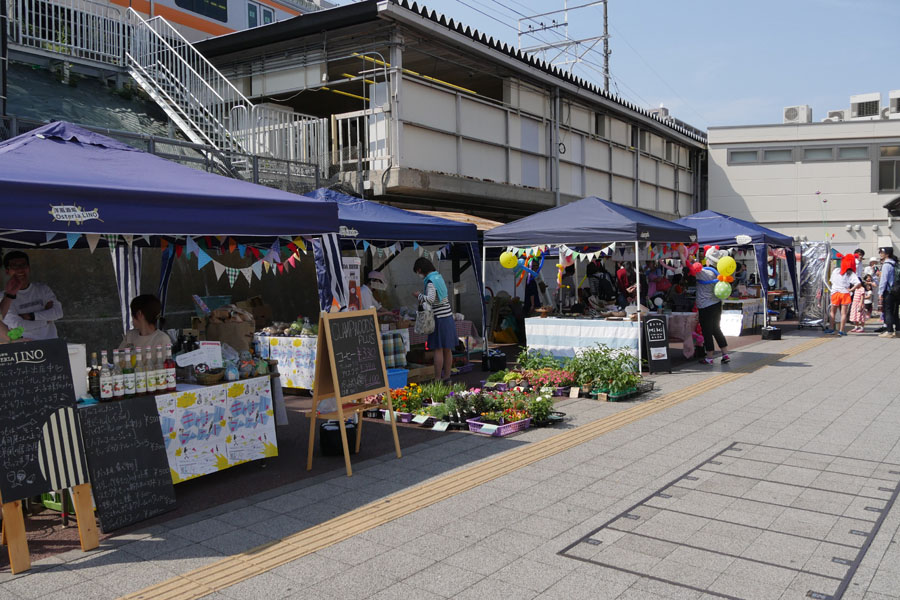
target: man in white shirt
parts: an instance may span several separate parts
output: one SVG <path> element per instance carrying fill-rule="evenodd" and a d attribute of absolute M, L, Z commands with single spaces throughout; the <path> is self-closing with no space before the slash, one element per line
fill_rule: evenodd
<path fill-rule="evenodd" d="M 382 304 L 374 297 L 373 290 L 385 290 L 386 287 L 383 276 L 379 271 L 371 271 L 366 276 L 364 285 L 360 287 L 360 305 L 363 310 L 374 308 L 378 311 L 382 311 Z"/>
<path fill-rule="evenodd" d="M 24 328 L 23 338 L 35 340 L 53 339 L 57 338 L 57 330 L 54 322 L 64 316 L 61 305 L 47 284 L 30 281 L 30 262 L 26 253 L 19 251 L 13 251 L 4 256 L 3 263 L 8 279 L 4 294 L 4 300 L 11 300 L 3 317 L 3 322 L 8 328 L 13 329 L 20 326 Z"/>

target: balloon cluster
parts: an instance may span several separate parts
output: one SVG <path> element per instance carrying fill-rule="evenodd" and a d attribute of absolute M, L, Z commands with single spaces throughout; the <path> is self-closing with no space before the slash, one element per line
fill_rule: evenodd
<path fill-rule="evenodd" d="M 515 286 L 518 287 L 527 276 L 529 283 L 532 278 L 536 278 L 544 263 L 544 254 L 540 252 L 537 254 L 530 254 L 520 258 L 511 252 L 505 251 L 500 256 L 500 263 L 504 268 L 513 269 L 518 276 Z"/>
<path fill-rule="evenodd" d="M 723 300 L 731 296 L 732 290 L 731 284 L 734 280 L 733 274 L 737 265 L 736 261 L 723 250 L 721 251 L 716 247 L 706 247 L 707 264 L 706 268 L 699 262 L 691 263 L 690 270 L 691 275 L 696 276 L 705 268 L 716 272 L 716 281 L 698 282 L 699 283 L 715 284 L 713 292 L 716 297 Z M 717 263 L 713 260 L 718 257 Z M 715 268 L 709 263 L 714 263 Z"/>

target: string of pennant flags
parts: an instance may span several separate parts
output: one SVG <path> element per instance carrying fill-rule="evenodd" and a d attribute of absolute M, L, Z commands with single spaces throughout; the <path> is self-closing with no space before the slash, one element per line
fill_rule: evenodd
<path fill-rule="evenodd" d="M 626 254 L 633 257 L 634 247 L 632 243 L 617 244 L 613 242 L 598 250 L 588 251 L 586 246 L 579 249 L 563 244 L 550 244 L 527 247 L 507 247 L 506 250 L 518 256 L 540 255 L 552 248 L 557 248 L 561 255 L 582 261 L 595 260 L 606 257 L 615 257 L 618 250 L 618 256 L 624 258 Z M 648 243 L 646 249 L 650 259 L 677 258 L 681 256 L 681 250 L 690 247 L 684 243 L 668 243 L 658 244 Z M 739 252 L 752 252 L 752 250 L 739 250 Z"/>
<path fill-rule="evenodd" d="M 398 253 L 404 248 L 404 243 L 398 242 L 387 246 L 379 247 L 367 241 L 362 240 L 363 250 L 372 254 L 372 258 L 386 258 Z M 424 258 L 440 260 L 449 256 L 451 244 L 449 243 L 436 250 L 428 250 L 417 242 L 412 242 L 412 248 L 417 251 L 419 256 Z"/>
<path fill-rule="evenodd" d="M 172 239 L 160 238 L 160 246 L 164 256 L 172 251 L 179 258 L 186 253 L 188 258 L 196 255 L 198 271 L 212 263 L 217 281 L 225 274 L 232 288 L 241 275 L 251 285 L 254 277 L 261 280 L 264 274 L 279 275 L 296 267 L 296 261 L 300 260 L 300 254 L 308 254 L 308 242 L 301 236 L 294 238 L 278 238 L 271 247 L 243 244 L 228 236 L 185 236 L 183 244 L 179 238 Z M 65 237 L 69 249 L 73 249 L 83 236 L 92 254 L 96 249 L 100 240 L 104 239 L 111 248 L 122 242 L 130 246 L 141 240 L 148 246 L 152 243 L 149 235 L 130 235 L 66 233 Z M 211 256 L 229 254 L 236 252 L 243 258 L 250 256 L 256 259 L 250 266 L 241 268 L 225 266 Z M 400 252 L 404 246 L 400 241 L 385 247 L 378 247 L 364 240 L 363 247 L 375 257 L 384 258 Z M 430 250 L 414 241 L 411 246 L 422 257 L 439 260 L 449 256 L 451 244 Z M 50 242 L 62 233 L 46 233 L 46 241 Z M 213 239 L 219 241 L 217 246 Z"/>

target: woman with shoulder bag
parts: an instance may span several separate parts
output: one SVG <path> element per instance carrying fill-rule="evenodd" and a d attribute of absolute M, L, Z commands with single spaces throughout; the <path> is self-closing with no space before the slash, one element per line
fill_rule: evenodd
<path fill-rule="evenodd" d="M 413 292 L 420 304 L 427 303 L 432 307 L 434 322 L 434 330 L 428 334 L 427 348 L 434 351 L 434 366 L 435 380 L 449 380 L 452 363 L 452 351 L 456 346 L 458 342 L 455 325 L 449 301 L 449 295 L 447 286 L 443 278 L 430 260 L 420 256 L 415 262 L 413 268 L 414 272 L 425 280 L 423 293 Z"/>

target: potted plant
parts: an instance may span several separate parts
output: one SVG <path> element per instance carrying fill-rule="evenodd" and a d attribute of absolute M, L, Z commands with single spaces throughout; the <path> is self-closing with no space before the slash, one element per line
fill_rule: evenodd
<path fill-rule="evenodd" d="M 554 401 L 552 395 L 540 394 L 531 398 L 528 404 L 528 411 L 532 418 L 532 425 L 536 427 L 542 427 L 550 424 L 550 417 L 553 407 Z"/>

